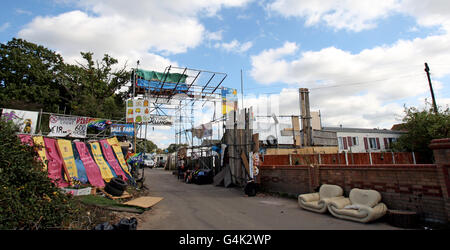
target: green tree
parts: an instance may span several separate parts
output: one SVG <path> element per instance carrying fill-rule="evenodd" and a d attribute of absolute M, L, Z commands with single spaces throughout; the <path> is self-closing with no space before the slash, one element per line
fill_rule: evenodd
<path fill-rule="evenodd" d="M 166 150 L 169 152 L 167 153 L 172 153 L 177 152 L 179 148 L 183 147 L 187 147 L 189 145 L 185 144 L 170 144 L 168 148 Z"/>
<path fill-rule="evenodd" d="M 393 144 L 393 150 L 400 151 L 419 152 L 429 159 L 432 159 L 432 150 L 428 147 L 432 139 L 450 138 L 450 112 L 448 107 L 444 110 L 440 109 L 440 111 L 436 114 L 427 102 L 425 109 L 421 110 L 413 107 L 405 108 L 405 116 L 403 119 L 402 129 L 406 130 L 407 133 L 399 137 L 396 143 Z"/>
<path fill-rule="evenodd" d="M 64 64 L 62 56 L 40 45 L 14 38 L 9 43 L 0 45 L 0 107 L 30 110 L 42 109 L 48 112 L 55 112 L 65 110 L 69 114 L 99 118 L 120 119 L 124 116 L 126 92 L 119 92 L 130 80 L 130 73 L 126 69 L 126 64 L 121 68 L 117 68 L 118 60 L 106 54 L 101 61 L 93 59 L 93 52 L 80 53 L 85 62 L 78 65 Z"/>
<path fill-rule="evenodd" d="M 130 73 L 126 69 L 126 65 L 119 69 L 113 70 L 118 61 L 106 54 L 101 61 L 94 61 L 93 57 L 93 53 L 82 53 L 81 54 L 86 64 L 72 65 L 67 65 L 64 76 L 61 80 L 61 83 L 64 87 L 64 95 L 70 100 L 69 104 L 72 114 L 79 115 L 102 118 L 122 118 L 124 115 L 126 94 L 118 91 L 130 81 Z"/>
<path fill-rule="evenodd" d="M 59 229 L 66 228 L 70 222 L 79 216 L 80 211 L 73 198 L 63 193 L 52 182 L 47 176 L 47 172 L 42 170 L 43 166 L 41 162 L 35 160 L 39 157 L 34 148 L 21 143 L 18 137 L 15 133 L 18 131 L 16 126 L 11 122 L 6 122 L 0 118 L 0 225 L 0 229 L 25 229 L 29 230 L 44 229 Z"/>
<path fill-rule="evenodd" d="M 3 107 L 33 109 L 37 109 L 42 108 L 48 111 L 56 112 L 61 101 L 59 97 L 60 95 L 60 88 L 57 79 L 61 74 L 64 67 L 64 63 L 62 57 L 54 52 L 42 46 L 19 39 L 14 38 L 6 44 L 0 44 L 0 105 Z"/>
<path fill-rule="evenodd" d="M 148 153 L 156 153 L 158 148 L 158 146 L 150 140 L 142 140 L 138 142 L 138 150 L 143 150 L 145 146 L 145 152 Z"/>

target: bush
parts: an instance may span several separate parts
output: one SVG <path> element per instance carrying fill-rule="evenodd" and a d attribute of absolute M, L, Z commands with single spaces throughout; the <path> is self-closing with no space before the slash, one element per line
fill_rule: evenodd
<path fill-rule="evenodd" d="M 433 152 L 429 147 L 429 145 L 433 139 L 450 138 L 450 110 L 447 106 L 446 110 L 440 109 L 438 113 L 435 113 L 431 107 L 431 104 L 426 103 L 426 107 L 421 110 L 413 107 L 409 108 L 405 107 L 405 116 L 403 119 L 402 129 L 408 132 L 399 137 L 397 141 L 393 145 L 393 149 L 396 151 L 405 151 L 421 153 L 425 158 L 431 160 L 433 156 Z"/>
<path fill-rule="evenodd" d="M 43 164 L 37 160 L 38 158 L 37 154 L 33 147 L 22 145 L 19 138 L 16 135 L 17 127 L 11 122 L 7 122 L 0 119 L 0 229 L 23 229 L 27 230 L 48 229 L 62 229 L 67 227 L 70 223 L 80 212 L 79 207 L 71 196 L 65 194 L 57 187 L 53 183 L 48 177 L 46 172 L 42 171 Z"/>

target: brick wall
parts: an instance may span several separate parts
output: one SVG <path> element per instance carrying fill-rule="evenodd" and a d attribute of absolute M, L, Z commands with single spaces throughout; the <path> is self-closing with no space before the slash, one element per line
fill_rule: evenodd
<path fill-rule="evenodd" d="M 389 152 L 376 152 L 368 153 L 353 153 L 348 152 L 346 157 L 346 153 L 330 154 L 310 154 L 306 154 L 298 155 L 300 154 L 282 155 L 265 155 L 261 165 L 300 165 L 319 164 L 319 162 L 322 164 L 346 164 L 346 162 L 351 165 L 356 164 L 370 164 L 370 157 L 372 160 L 372 164 L 414 164 L 414 159 L 412 153 L 408 152 L 397 152 L 393 153 Z M 426 163 L 427 164 L 432 162 L 418 153 L 414 153 L 416 163 L 422 164 Z"/>
<path fill-rule="evenodd" d="M 448 221 L 446 202 L 443 196 L 443 188 L 439 182 L 439 173 L 437 165 L 429 164 L 416 165 L 400 164 L 386 164 L 382 165 L 325 165 L 275 166 L 262 166 L 260 170 L 260 183 L 262 188 L 267 191 L 288 193 L 294 195 L 313 192 L 322 184 L 335 184 L 340 186 L 344 189 L 344 193 L 347 197 L 352 188 L 374 189 L 380 192 L 382 196 L 382 201 L 391 209 L 409 210 L 416 211 L 422 214 L 426 219 L 444 221 Z"/>

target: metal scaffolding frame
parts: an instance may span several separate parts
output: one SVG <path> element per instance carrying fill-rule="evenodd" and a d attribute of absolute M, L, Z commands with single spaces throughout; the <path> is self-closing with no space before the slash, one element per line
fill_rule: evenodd
<path fill-rule="evenodd" d="M 220 91 L 222 84 L 227 77 L 227 73 L 216 72 L 204 70 L 193 69 L 186 67 L 183 68 L 170 65 L 165 68 L 162 79 L 157 81 L 159 81 L 158 88 L 149 86 L 147 87 L 138 87 L 138 77 L 136 72 L 139 68 L 139 61 L 137 67 L 133 69 L 131 78 L 133 90 L 133 98 L 145 98 L 150 100 L 151 108 L 150 114 L 153 115 L 174 117 L 174 121 L 173 125 L 175 132 L 175 144 L 183 144 L 183 136 L 191 151 L 191 155 L 196 147 L 194 140 L 193 130 L 195 122 L 194 109 L 203 108 L 207 102 L 214 102 L 215 109 L 217 102 L 221 103 L 222 97 Z M 177 82 L 171 84 L 175 87 L 167 89 L 166 81 L 169 74 L 175 74 L 187 75 L 185 83 L 188 89 L 181 91 L 177 89 L 181 83 L 181 79 Z M 145 138 L 147 138 L 147 133 L 148 123 L 134 123 L 135 132 L 135 141 L 134 146 L 136 151 L 136 139 L 138 127 L 142 130 L 145 126 Z M 216 119 L 214 110 L 214 117 L 210 120 L 213 122 L 221 121 Z M 195 105 L 198 102 L 203 102 L 200 108 Z"/>

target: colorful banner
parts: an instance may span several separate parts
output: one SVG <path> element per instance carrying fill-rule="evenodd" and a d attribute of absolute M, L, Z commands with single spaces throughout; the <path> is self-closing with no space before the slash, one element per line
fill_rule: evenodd
<path fill-rule="evenodd" d="M 103 157 L 102 151 L 100 146 L 98 142 L 92 142 L 88 144 L 90 144 L 90 148 L 95 161 L 97 164 L 100 170 L 102 177 L 106 182 L 110 182 L 111 178 L 117 177 Z"/>
<path fill-rule="evenodd" d="M 55 184 L 59 187 L 67 187 L 69 184 L 65 181 L 64 174 L 65 172 L 65 175 L 69 175 L 68 171 L 66 171 L 61 158 L 58 152 L 58 148 L 56 139 L 48 138 L 43 138 L 46 150 L 48 163 L 47 165 L 48 167 L 48 174 L 49 178 L 53 180 Z"/>
<path fill-rule="evenodd" d="M 35 134 L 36 130 L 36 126 L 38 121 L 38 117 L 39 113 L 37 112 L 26 111 L 9 109 L 3 109 L 2 114 L 2 118 L 3 118 L 8 121 L 14 121 L 12 122 L 18 126 L 19 126 L 20 132 L 20 133 L 31 134 Z"/>
<path fill-rule="evenodd" d="M 142 152 L 138 153 L 135 153 L 128 156 L 127 160 L 126 160 L 128 164 L 132 164 L 137 162 L 141 162 L 143 161 L 141 156 L 142 154 Z"/>
<path fill-rule="evenodd" d="M 111 124 L 111 121 L 103 119 L 91 118 L 90 118 L 88 123 L 88 127 L 97 129 L 98 130 L 102 131 L 107 128 L 108 127 L 106 126 Z"/>
<path fill-rule="evenodd" d="M 127 181 L 128 179 L 115 157 L 112 148 L 106 139 L 102 139 L 104 140 L 100 140 L 99 142 L 102 148 L 102 150 L 104 157 L 116 174 L 116 175 L 121 176 L 123 180 Z"/>
<path fill-rule="evenodd" d="M 223 87 L 222 90 L 222 114 L 225 115 L 234 110 L 237 110 L 238 100 L 237 94 L 237 90 L 235 89 Z"/>
<path fill-rule="evenodd" d="M 80 157 L 80 155 L 77 149 L 75 144 L 71 142 L 71 144 L 73 152 L 74 161 L 78 171 L 78 178 L 74 180 L 76 180 L 80 181 L 82 184 L 86 184 L 90 182 L 89 181 L 86 171 L 86 170 L 82 161 Z"/>
<path fill-rule="evenodd" d="M 85 169 L 88 180 L 91 185 L 97 187 L 104 187 L 105 185 L 102 175 L 98 166 L 94 160 L 89 152 L 88 148 L 85 143 L 81 142 L 74 142 L 77 151 Z"/>
<path fill-rule="evenodd" d="M 78 117 L 65 117 L 61 116 L 51 115 L 49 121 L 49 125 L 50 131 L 49 136 L 60 137 L 64 137 L 85 138 L 87 131 L 87 126 L 89 122 L 90 118 Z"/>
<path fill-rule="evenodd" d="M 73 178 L 78 179 L 78 170 L 75 162 L 71 141 L 59 139 L 57 141 L 58 148 L 64 164 L 69 174 L 70 178 Z"/>
<path fill-rule="evenodd" d="M 37 151 L 40 158 L 44 166 L 44 171 L 47 171 L 47 159 L 45 147 L 44 140 L 45 139 L 41 136 L 35 136 L 37 137 L 33 137 L 34 145 L 36 145 Z"/>
<path fill-rule="evenodd" d="M 131 176 L 129 169 L 129 168 L 126 162 L 123 154 L 122 149 L 116 137 L 111 138 L 107 139 L 108 143 L 110 144 L 121 167 L 125 172 L 128 176 Z"/>
<path fill-rule="evenodd" d="M 133 124 L 112 124 L 111 127 L 111 135 L 116 136 L 134 136 L 134 128 Z"/>
<path fill-rule="evenodd" d="M 127 103 L 126 120 L 127 123 L 147 123 L 151 126 L 173 126 L 173 121 L 172 117 L 168 116 L 159 116 L 151 114 L 151 108 L 149 99 L 128 99 L 126 103 Z"/>

